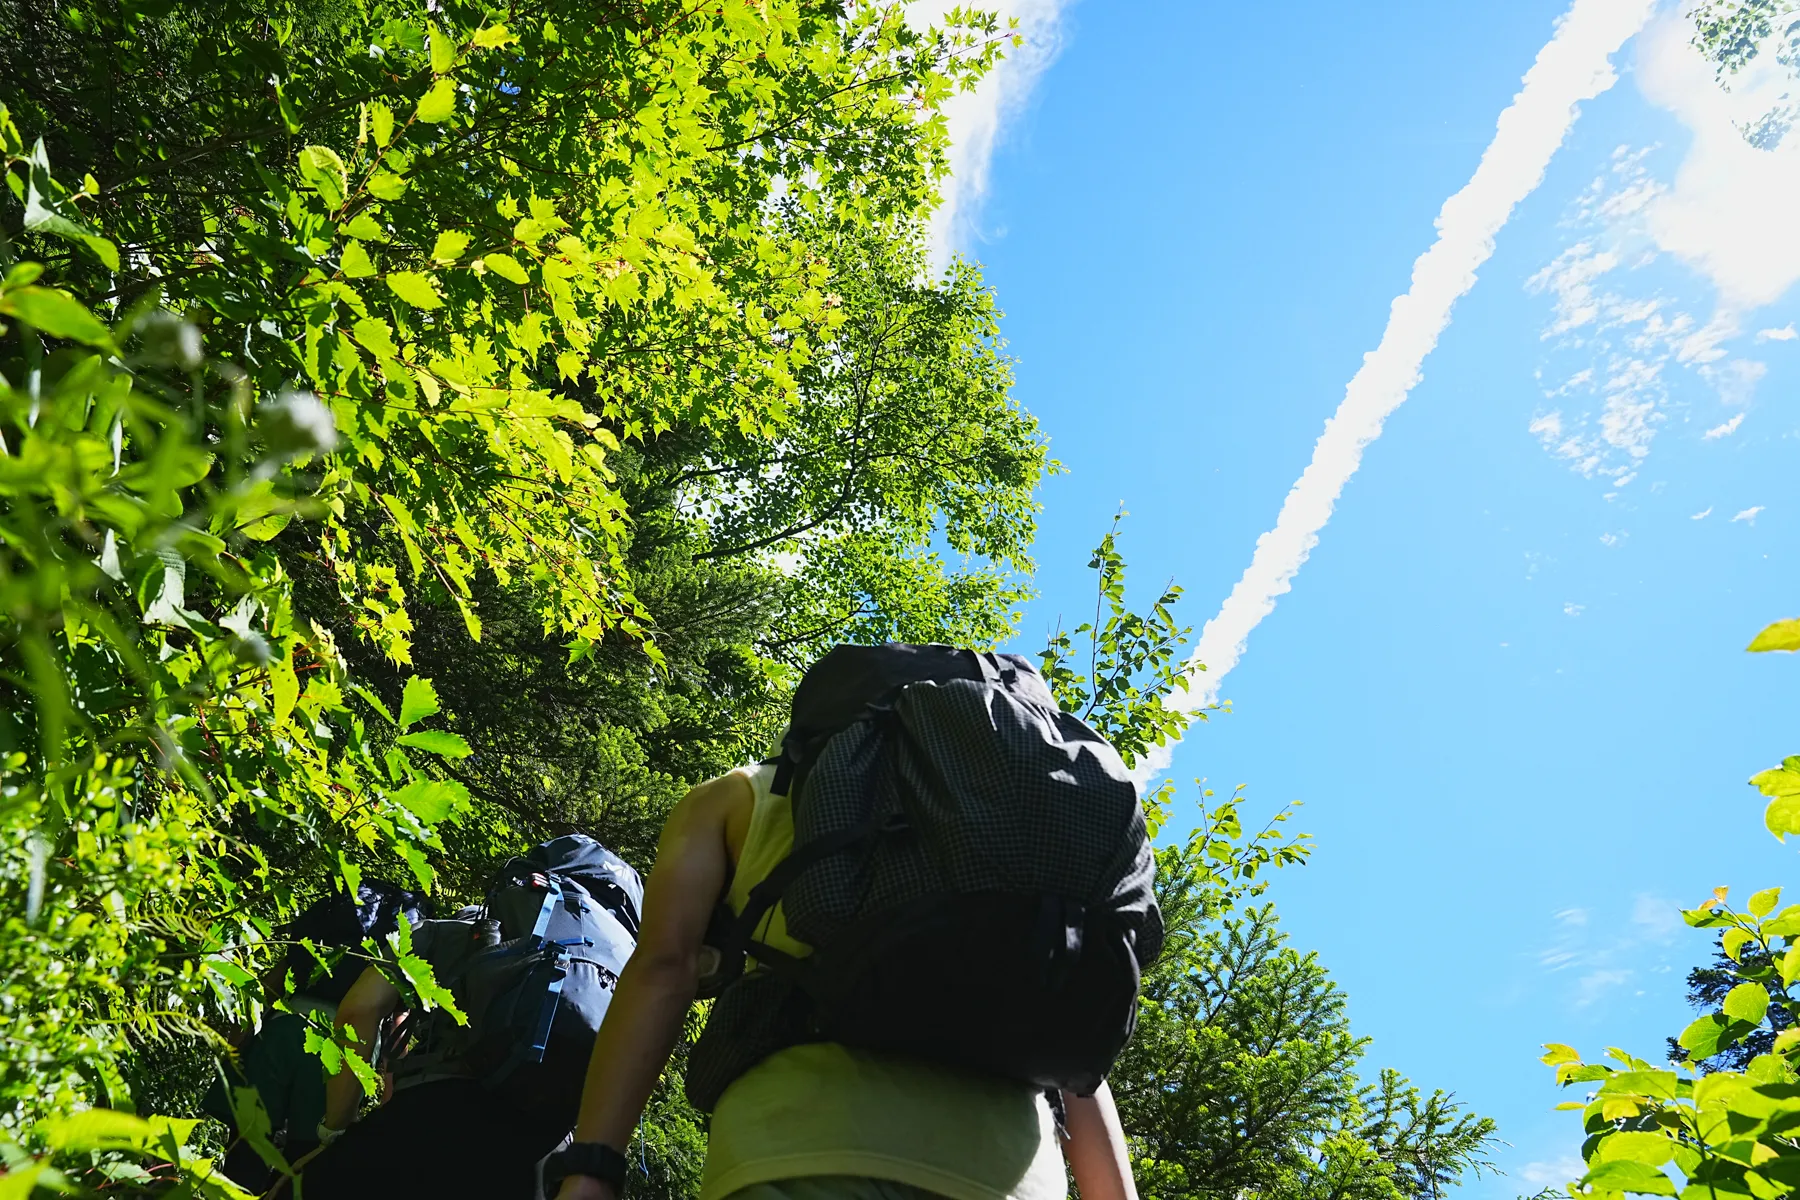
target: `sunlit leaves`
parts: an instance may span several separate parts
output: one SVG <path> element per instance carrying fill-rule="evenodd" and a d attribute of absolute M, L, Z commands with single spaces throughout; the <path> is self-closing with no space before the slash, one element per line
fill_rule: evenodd
<path fill-rule="evenodd" d="M 1748 650 L 1754 652 L 1785 651 L 1800 651 L 1800 618 L 1777 621 L 1768 626 L 1759 633 L 1748 646 Z"/>
<path fill-rule="evenodd" d="M 457 94 L 454 82 L 448 78 L 437 79 L 419 102 L 415 114 L 417 120 L 428 123 L 440 123 L 449 119 L 455 111 Z"/>
<path fill-rule="evenodd" d="M 111 347 L 111 331 L 87 309 L 66 293 L 52 288 L 24 286 L 0 288 L 0 316 L 29 324 L 48 336 L 72 340 L 99 348 Z"/>
<path fill-rule="evenodd" d="M 416 307 L 424 309 L 434 309 L 442 306 L 443 300 L 433 279 L 417 272 L 401 271 L 389 274 L 385 280 L 388 287 L 399 298 Z"/>
<path fill-rule="evenodd" d="M 317 191 L 328 210 L 335 210 L 343 204 L 347 188 L 347 171 L 343 161 L 336 151 L 324 146 L 310 145 L 301 150 L 298 157 L 299 172 L 302 179 Z"/>

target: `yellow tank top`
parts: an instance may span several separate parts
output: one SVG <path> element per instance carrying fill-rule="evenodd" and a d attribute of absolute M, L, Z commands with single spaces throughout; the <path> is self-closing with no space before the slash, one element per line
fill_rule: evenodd
<path fill-rule="evenodd" d="M 805 1176 L 852 1175 L 895 1181 L 959 1200 L 1063 1200 L 1067 1193 L 1063 1162 L 1048 1106 L 1034 1089 L 1014 1081 L 828 1043 L 813 1043 L 780 1050 L 731 1083 L 715 1107 L 700 1200 L 720 1200 L 752 1184 Z M 727 899 L 741 913 L 749 892 L 793 847 L 790 799 L 769 793 L 774 768 L 763 766 L 740 771 L 753 786 L 756 802 Z M 789 937 L 779 905 L 759 933 L 765 943 L 801 956 L 811 949 Z"/>

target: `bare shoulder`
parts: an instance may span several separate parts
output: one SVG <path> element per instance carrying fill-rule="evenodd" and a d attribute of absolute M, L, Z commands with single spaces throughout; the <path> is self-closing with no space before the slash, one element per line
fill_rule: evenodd
<path fill-rule="evenodd" d="M 748 827 L 755 799 L 753 786 L 742 773 L 731 773 L 707 781 L 692 788 L 676 806 L 665 828 L 665 838 L 671 833 L 684 839 L 700 836 L 722 835 L 734 859 Z"/>

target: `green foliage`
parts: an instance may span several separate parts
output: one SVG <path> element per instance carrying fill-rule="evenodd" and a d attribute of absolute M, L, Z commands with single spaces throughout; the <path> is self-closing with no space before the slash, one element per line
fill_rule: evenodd
<path fill-rule="evenodd" d="M 0 0 L 0 149 L 14 206 L 0 213 L 0 885 L 4 900 L 0 1138 L 15 1179 L 221 1188 L 186 1142 L 120 1141 L 93 1151 L 46 1121 L 145 1102 L 145 1062 L 204 1062 L 281 999 L 279 923 L 327 877 L 402 871 L 460 897 L 527 840 L 579 824 L 645 864 L 660 812 L 688 784 L 760 750 L 795 662 L 834 637 L 885 629 L 994 640 L 1010 631 L 1028 563 L 1034 486 L 1048 463 L 1033 424 L 1012 405 L 992 299 L 971 267 L 924 282 L 921 230 L 945 164 L 941 102 L 991 65 L 1003 38 L 991 17 L 961 13 L 946 32 L 916 32 L 894 10 L 793 0 L 712 9 L 558 1 L 520 15 L 469 4 L 171 5 L 155 0 L 82 8 Z M 676 1088 L 664 1087 L 654 1186 L 691 1193 L 698 1131 Z M 418 1004 L 449 1003 L 448 994 L 405 944 L 364 948 Z M 52 160 L 89 172 L 78 189 L 59 183 Z M 316 1030 L 313 1049 L 329 1061 L 348 1048 Z M 960 561 L 921 552 L 940 537 Z"/>
<path fill-rule="evenodd" d="M 1739 71 L 1757 57 L 1770 37 L 1778 34 L 1777 56 L 1784 65 L 1793 66 L 1800 51 L 1800 7 L 1791 0 L 1708 0 L 1688 14 L 1696 24 L 1694 43 L 1708 59 L 1714 63 L 1721 78 Z"/>
<path fill-rule="evenodd" d="M 1707 1008 L 1672 1041 L 1669 1064 L 1654 1064 L 1615 1048 L 1606 1052 L 1612 1063 L 1586 1063 L 1573 1047 L 1551 1043 L 1542 1061 L 1555 1068 L 1559 1085 L 1598 1084 L 1586 1100 L 1559 1106 L 1583 1113 L 1585 1175 L 1569 1185 L 1571 1195 L 1612 1196 L 1626 1193 L 1712 1200 L 1726 1196 L 1778 1200 L 1800 1187 L 1800 1070 L 1800 996 L 1793 989 L 1800 976 L 1800 904 L 1782 905 L 1780 887 L 1755 892 L 1740 911 L 1731 906 L 1723 886 L 1699 906 L 1681 914 L 1690 926 L 1719 932 L 1719 964 L 1690 974 L 1690 998 Z M 1797 830 L 1792 811 L 1800 777 L 1800 757 L 1791 757 L 1750 780 L 1770 800 L 1764 821 L 1778 840 Z M 1752 651 L 1784 650 L 1791 622 L 1777 622 L 1752 641 Z"/>
<path fill-rule="evenodd" d="M 1167 703 L 1166 698 L 1188 687 L 1187 665 L 1180 653 L 1192 628 L 1178 625 L 1171 611 L 1183 590 L 1170 582 L 1145 615 L 1130 611 L 1125 600 L 1125 562 L 1117 547 L 1120 517 L 1095 550 L 1088 567 L 1099 572 L 1094 619 L 1066 632 L 1059 625 L 1040 656 L 1043 675 L 1064 709 L 1077 715 L 1110 740 L 1130 766 L 1153 746 L 1163 746 L 1182 735 L 1194 715 Z M 1087 663 L 1081 663 L 1074 644 L 1085 635 L 1088 643 Z"/>

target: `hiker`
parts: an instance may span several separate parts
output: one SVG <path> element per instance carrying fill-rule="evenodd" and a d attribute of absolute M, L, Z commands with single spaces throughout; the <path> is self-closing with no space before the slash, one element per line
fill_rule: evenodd
<path fill-rule="evenodd" d="M 363 1089 L 348 1065 L 327 1080 L 325 1112 L 319 1131 L 324 1147 L 302 1172 L 306 1195 L 332 1198 L 452 1195 L 526 1199 L 536 1194 L 538 1161 L 565 1140 L 576 1116 L 584 1068 L 619 975 L 635 944 L 644 888 L 632 867 L 588 837 L 569 834 L 508 862 L 491 882 L 485 904 L 448 920 L 426 921 L 413 935 L 413 952 L 432 966 L 434 979 L 451 990 L 468 1023 L 460 1026 L 444 1009 L 408 1013 L 405 1045 L 392 1055 L 393 1096 L 359 1121 Z M 364 971 L 338 1006 L 336 1024 L 371 1062 L 373 1032 L 399 1008 L 402 995 L 379 968 Z"/>
<path fill-rule="evenodd" d="M 263 979 L 264 995 L 282 998 L 283 1009 L 267 1009 L 260 1027 L 238 1038 L 233 1059 L 221 1062 L 221 1074 L 204 1097 L 202 1109 L 227 1125 L 233 1143 L 222 1166 L 227 1176 L 244 1188 L 261 1192 L 275 1180 L 275 1171 L 238 1133 L 232 1092 L 254 1087 L 269 1122 L 269 1139 L 292 1164 L 318 1147 L 317 1132 L 325 1107 L 325 1078 L 318 1058 L 304 1049 L 309 1014 L 333 1019 L 337 1005 L 364 970 L 362 959 L 347 955 L 328 967 L 304 946 L 296 944 Z M 303 938 L 322 950 L 347 950 L 360 946 L 366 937 L 386 937 L 404 920 L 414 927 L 430 915 L 430 900 L 422 894 L 375 878 L 359 883 L 354 899 L 341 885 L 302 910 L 279 934 L 298 943 Z"/>
<path fill-rule="evenodd" d="M 622 1153 L 698 995 L 719 993 L 685 1072 L 689 1100 L 712 1117 L 700 1200 L 1049 1200 L 1065 1196 L 1065 1157 L 1084 1200 L 1136 1200 L 1122 1131 L 1104 1076 L 1134 1027 L 1140 969 L 1160 951 L 1162 926 L 1151 890 L 1154 865 L 1135 788 L 1113 748 L 1055 704 L 1037 671 L 1017 656 L 891 644 L 835 648 L 802 679 L 778 758 L 696 786 L 670 814 L 647 887 L 644 928 L 595 1045 L 572 1146 L 550 1157 L 545 1182 L 561 1181 L 559 1200 L 617 1200 L 628 1165 Z"/>

